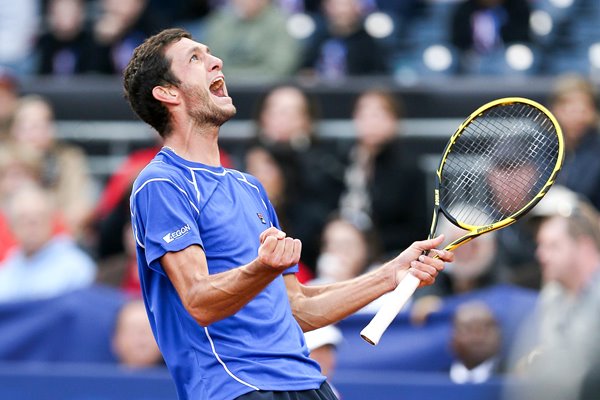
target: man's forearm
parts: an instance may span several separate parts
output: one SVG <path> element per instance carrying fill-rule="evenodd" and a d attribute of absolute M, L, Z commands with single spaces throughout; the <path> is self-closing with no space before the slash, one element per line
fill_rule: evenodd
<path fill-rule="evenodd" d="M 214 274 L 209 274 L 202 249 L 198 246 L 191 246 L 177 253 L 168 253 L 162 258 L 161 262 L 167 274 L 177 291 L 185 307 L 201 326 L 205 326 L 234 314 L 238 311 L 279 275 L 280 271 L 266 266 L 255 260 L 246 265 L 226 271 Z"/>
<path fill-rule="evenodd" d="M 259 293 L 284 270 L 298 263 L 300 257 L 301 243 L 296 239 L 288 238 L 282 233 L 274 228 L 270 228 L 261 234 L 261 244 L 258 250 L 258 257 L 248 264 L 220 273 L 210 274 L 203 249 L 197 245 L 190 246 L 181 251 L 166 253 L 160 261 L 167 274 L 177 291 L 185 307 L 201 326 L 206 326 L 236 313 L 253 298 Z"/>
<path fill-rule="evenodd" d="M 395 289 L 395 278 L 392 271 L 387 268 L 382 268 L 361 276 L 347 281 L 325 285 L 313 286 L 303 286 L 286 277 L 286 282 L 294 316 L 304 331 L 308 331 L 334 323 L 356 312 L 385 293 Z M 297 285 L 296 289 L 290 290 L 290 285 Z"/>
<path fill-rule="evenodd" d="M 191 315 L 197 320 L 200 325 L 205 326 L 235 314 L 266 287 L 272 281 L 281 273 L 275 270 L 269 270 L 255 261 L 244 266 L 220 273 L 203 277 L 191 288 L 186 306 Z"/>

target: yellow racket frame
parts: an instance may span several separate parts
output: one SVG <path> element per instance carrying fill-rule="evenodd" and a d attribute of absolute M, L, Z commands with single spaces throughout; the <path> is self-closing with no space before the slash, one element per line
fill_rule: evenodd
<path fill-rule="evenodd" d="M 444 250 L 452 250 L 461 245 L 466 243 L 484 233 L 500 229 L 513 223 L 537 204 L 543 197 L 554 183 L 564 161 L 564 140 L 562 130 L 557 120 L 551 112 L 544 106 L 530 99 L 519 97 L 509 97 L 498 99 L 487 103 L 476 110 L 462 123 L 451 137 L 444 151 L 438 168 L 436 172 L 436 187 L 434 190 L 434 209 L 429 238 L 434 236 L 438 218 L 439 210 L 454 224 L 469 232 L 469 233 L 455 240 L 446 246 Z M 536 108 L 545 114 L 550 120 L 554 126 L 558 137 L 559 149 L 557 161 L 549 178 L 542 188 L 532 200 L 512 215 L 500 221 L 484 226 L 475 226 L 464 223 L 455 219 L 448 214 L 440 203 L 439 189 L 441 184 L 441 174 L 447 158 L 456 140 L 473 120 L 489 109 L 499 105 L 506 105 L 516 103 L 524 103 Z"/>
<path fill-rule="evenodd" d="M 554 182 L 564 160 L 564 144 L 562 131 L 555 117 L 543 106 L 529 99 L 517 97 L 509 97 L 492 101 L 479 108 L 468 117 L 451 137 L 445 149 L 437 171 L 437 180 L 435 189 L 433 218 L 429 235 L 430 239 L 435 233 L 438 216 L 440 211 L 454 224 L 470 232 L 447 245 L 445 250 L 452 250 L 482 234 L 505 227 L 513 223 L 533 207 L 547 192 Z M 444 165 L 453 146 L 457 139 L 471 122 L 487 110 L 498 105 L 515 103 L 528 104 L 543 112 L 552 122 L 557 132 L 559 144 L 559 152 L 557 162 L 548 180 L 532 200 L 519 210 L 507 218 L 492 224 L 483 226 L 474 226 L 457 221 L 446 213 L 443 206 L 440 202 L 439 190 L 441 185 L 441 176 Z M 387 328 L 418 287 L 421 281 L 413 275 L 407 274 L 394 291 L 390 292 L 383 304 L 371 321 L 360 333 L 361 337 L 370 344 L 377 345 L 381 337 Z"/>

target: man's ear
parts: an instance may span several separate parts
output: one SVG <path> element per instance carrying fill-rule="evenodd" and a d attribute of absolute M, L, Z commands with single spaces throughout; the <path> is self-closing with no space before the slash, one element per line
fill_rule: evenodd
<path fill-rule="evenodd" d="M 161 102 L 168 104 L 176 105 L 180 103 L 179 92 L 175 88 L 166 86 L 155 86 L 152 91 L 152 94 L 155 99 Z"/>

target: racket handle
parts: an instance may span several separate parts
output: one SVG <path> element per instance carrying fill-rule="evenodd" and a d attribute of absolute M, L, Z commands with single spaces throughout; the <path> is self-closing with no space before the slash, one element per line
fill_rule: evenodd
<path fill-rule="evenodd" d="M 360 332 L 361 337 L 370 344 L 377 345 L 382 335 L 404 306 L 409 299 L 420 285 L 420 280 L 409 272 L 396 288 L 396 289 L 387 296 L 384 303 L 368 325 Z"/>

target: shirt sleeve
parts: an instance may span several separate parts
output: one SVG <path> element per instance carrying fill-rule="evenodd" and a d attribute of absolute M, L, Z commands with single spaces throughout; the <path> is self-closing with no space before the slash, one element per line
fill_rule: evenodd
<path fill-rule="evenodd" d="M 146 182 L 132 197 L 132 216 L 138 244 L 144 247 L 147 264 L 153 269 L 160 273 L 165 274 L 159 263 L 155 262 L 166 253 L 180 251 L 194 244 L 203 245 L 199 232 L 197 220 L 199 213 L 198 207 L 186 192 L 175 183 L 167 179 Z"/>

